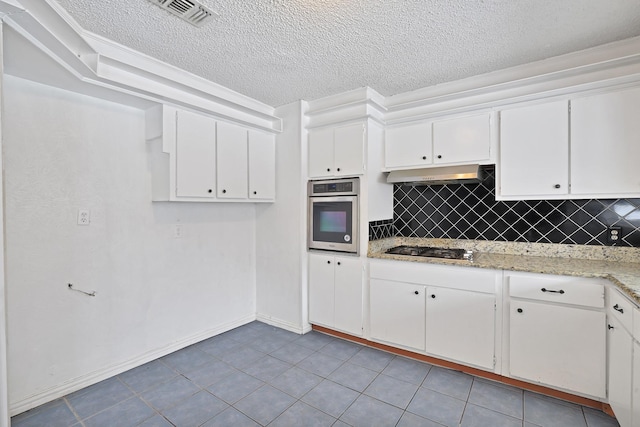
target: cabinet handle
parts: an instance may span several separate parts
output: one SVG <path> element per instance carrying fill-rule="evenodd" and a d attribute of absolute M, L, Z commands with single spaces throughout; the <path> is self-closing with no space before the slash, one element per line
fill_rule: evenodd
<path fill-rule="evenodd" d="M 517 310 L 518 313 L 523 313 L 523 309 L 519 308 Z"/>
<path fill-rule="evenodd" d="M 212 189 L 208 189 L 208 193 L 212 193 Z"/>
<path fill-rule="evenodd" d="M 613 326 L 609 324 L 608 327 L 609 330 L 614 329 L 614 326 Z"/>
<path fill-rule="evenodd" d="M 565 291 L 561 289 L 562 290 L 552 290 L 544 288 L 542 288 L 541 291 L 544 292 L 555 293 L 564 294 L 565 292 Z"/>
<path fill-rule="evenodd" d="M 437 158 L 440 159 L 442 158 L 442 155 L 438 155 Z"/>
<path fill-rule="evenodd" d="M 426 156 L 422 156 L 422 159 L 425 160 L 428 158 Z"/>
<path fill-rule="evenodd" d="M 555 184 L 554 187 L 556 189 L 560 189 L 561 187 L 561 185 L 559 184 Z"/>
<path fill-rule="evenodd" d="M 419 291 L 415 290 L 417 291 L 414 291 L 415 296 L 416 295 L 419 295 Z"/>
<path fill-rule="evenodd" d="M 613 307 L 613 309 L 621 313 L 621 314 L 625 312 L 624 311 L 622 307 L 621 309 L 618 304 L 615 304 Z"/>

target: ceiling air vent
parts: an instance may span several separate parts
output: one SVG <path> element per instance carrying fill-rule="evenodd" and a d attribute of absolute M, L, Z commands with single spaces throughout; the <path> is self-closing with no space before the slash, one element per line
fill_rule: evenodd
<path fill-rule="evenodd" d="M 195 26 L 200 27 L 218 15 L 218 14 L 194 0 L 148 0 L 157 5 L 188 22 Z"/>

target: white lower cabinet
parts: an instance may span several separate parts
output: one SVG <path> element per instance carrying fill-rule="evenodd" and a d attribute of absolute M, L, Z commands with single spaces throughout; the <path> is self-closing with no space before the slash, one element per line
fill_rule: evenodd
<path fill-rule="evenodd" d="M 510 309 L 509 375 L 518 378 L 600 398 L 606 397 L 605 381 L 606 377 L 606 346 L 605 331 L 606 317 L 604 312 L 573 307 L 556 305 L 543 302 L 512 300 Z"/>
<path fill-rule="evenodd" d="M 370 279 L 370 335 L 373 340 L 379 341 L 421 351 L 425 350 L 425 318 L 426 309 L 425 298 L 426 290 L 425 286 L 379 279 Z"/>
<path fill-rule="evenodd" d="M 309 323 L 336 329 L 353 335 L 362 336 L 362 288 L 363 274 L 362 263 L 359 257 L 336 256 L 328 254 L 309 254 Z"/>
<path fill-rule="evenodd" d="M 463 363 L 476 366 L 490 370 L 494 370 L 495 340 L 495 320 L 496 300 L 495 295 L 454 289 L 429 287 L 427 291 L 426 316 L 426 353 Z"/>
<path fill-rule="evenodd" d="M 632 357 L 633 343 L 631 335 L 624 329 L 622 325 L 617 319 L 610 317 L 608 321 L 609 356 L 608 401 L 614 412 L 621 427 L 632 427 L 632 376 L 630 371 L 633 361 Z"/>

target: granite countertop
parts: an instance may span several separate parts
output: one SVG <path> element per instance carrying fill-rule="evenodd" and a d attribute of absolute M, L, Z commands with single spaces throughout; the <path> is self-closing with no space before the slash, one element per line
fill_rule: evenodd
<path fill-rule="evenodd" d="M 444 239 L 392 237 L 369 242 L 368 257 L 403 261 L 464 266 L 505 270 L 607 279 L 616 285 L 640 306 L 640 248 L 630 248 L 597 246 L 485 241 Z M 387 249 L 400 245 L 471 249 L 475 252 L 473 261 L 443 259 L 384 254 Z"/>

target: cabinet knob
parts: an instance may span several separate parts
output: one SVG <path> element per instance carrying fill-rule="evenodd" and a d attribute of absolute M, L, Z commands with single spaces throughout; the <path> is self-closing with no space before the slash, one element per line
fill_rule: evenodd
<path fill-rule="evenodd" d="M 339 168 L 337 168 L 338 173 L 341 169 Z"/>
<path fill-rule="evenodd" d="M 618 304 L 615 304 L 613 307 L 613 309 L 621 313 L 622 315 L 624 312 L 623 308 L 620 308 Z"/>
<path fill-rule="evenodd" d="M 434 299 L 436 298 L 435 294 L 431 294 L 431 298 Z"/>
<path fill-rule="evenodd" d="M 257 195 L 257 191 L 253 191 L 253 194 L 256 195 Z"/>
<path fill-rule="evenodd" d="M 223 194 L 227 192 L 226 191 L 224 188 L 222 191 Z"/>
<path fill-rule="evenodd" d="M 208 189 L 208 193 L 212 193 L 212 189 Z"/>
<path fill-rule="evenodd" d="M 416 295 L 419 295 L 419 291 L 415 290 L 417 291 L 414 291 L 415 296 Z"/>
<path fill-rule="evenodd" d="M 561 185 L 559 184 L 555 184 L 554 187 L 556 189 L 560 189 L 561 187 Z"/>
<path fill-rule="evenodd" d="M 341 261 L 340 263 L 338 260 L 337 265 L 341 265 Z"/>
<path fill-rule="evenodd" d="M 613 326 L 609 324 L 608 327 L 609 331 L 610 330 L 615 328 Z"/>
<path fill-rule="evenodd" d="M 327 168 L 327 172 L 330 172 L 330 168 Z"/>
<path fill-rule="evenodd" d="M 422 159 L 425 160 L 428 158 L 426 156 L 422 156 Z"/>
<path fill-rule="evenodd" d="M 518 313 L 523 313 L 523 309 L 519 308 L 517 310 Z"/>
<path fill-rule="evenodd" d="M 331 260 L 330 262 L 328 259 L 327 264 L 331 264 Z"/>
<path fill-rule="evenodd" d="M 442 155 L 438 155 L 437 158 L 440 159 L 442 158 Z"/>

